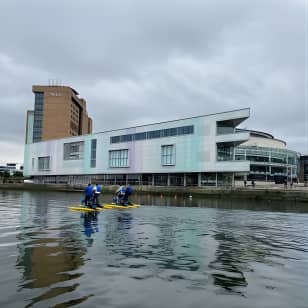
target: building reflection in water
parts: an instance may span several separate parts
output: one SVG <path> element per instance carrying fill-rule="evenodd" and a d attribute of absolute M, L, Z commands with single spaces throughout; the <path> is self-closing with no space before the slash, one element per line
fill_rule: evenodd
<path fill-rule="evenodd" d="M 170 281 L 183 279 L 190 282 L 190 287 L 204 288 L 209 284 L 214 284 L 219 292 L 233 293 L 245 296 L 248 284 L 247 273 L 251 271 L 251 263 L 258 262 L 268 265 L 273 249 L 270 242 L 272 238 L 269 230 L 265 230 L 268 237 L 264 237 L 262 214 L 252 210 L 248 216 L 246 211 L 218 209 L 223 203 L 218 200 L 207 200 L 207 205 L 214 209 L 184 209 L 149 208 L 134 210 L 107 210 L 97 214 L 81 214 L 81 220 L 74 224 L 70 215 L 65 214 L 55 207 L 53 203 L 49 203 L 46 196 L 35 194 L 22 202 L 30 205 L 22 208 L 20 218 L 19 253 L 17 265 L 23 276 L 19 288 L 43 289 L 36 292 L 37 296 L 33 298 L 31 304 L 72 292 L 79 287 L 80 267 L 84 265 L 85 255 L 88 249 L 92 245 L 100 249 L 91 249 L 92 254 L 100 259 L 101 268 L 120 267 L 126 269 L 119 273 L 139 280 L 154 276 L 160 279 Z M 103 226 L 103 230 L 95 240 L 95 236 L 99 230 L 99 225 Z M 227 206 L 236 208 L 236 204 L 230 201 Z M 88 295 L 73 300 L 82 302 Z M 99 222 L 99 217 L 105 218 Z M 259 217 L 260 221 L 255 221 Z"/>
<path fill-rule="evenodd" d="M 105 246 L 109 259 L 109 266 L 116 267 L 124 267 L 133 268 L 151 266 L 151 272 L 154 276 L 159 275 L 166 270 L 198 271 L 200 264 L 204 263 L 202 253 L 202 248 L 196 235 L 200 231 L 191 229 L 190 222 L 185 223 L 185 218 L 171 217 L 150 218 L 155 221 L 134 224 L 132 212 L 118 212 L 106 217 Z M 132 258 L 126 262 L 127 258 Z M 138 276 L 136 272 L 134 278 Z"/>
<path fill-rule="evenodd" d="M 16 267 L 21 271 L 23 276 L 19 285 L 20 289 L 30 289 L 49 288 L 36 297 L 32 298 L 28 306 L 44 300 L 50 299 L 74 290 L 80 285 L 73 280 L 83 275 L 75 271 L 84 264 L 83 256 L 86 254 L 86 248 L 80 238 L 80 226 L 76 225 L 72 225 L 70 221 L 53 209 L 53 204 L 49 204 L 48 199 L 44 194 L 24 194 L 23 206 L 21 207 L 20 224 L 20 233 L 18 237 L 20 243 L 18 247 L 19 254 L 16 263 Z M 69 282 L 64 286 L 53 286 L 61 282 Z M 87 297 L 74 300 L 76 303 L 84 301 Z M 57 218 L 57 223 L 54 222 Z"/>
<path fill-rule="evenodd" d="M 106 220 L 107 222 L 105 232 L 105 246 L 110 256 L 114 256 L 116 254 L 122 255 L 128 257 L 133 256 L 135 252 L 134 248 L 135 238 L 133 234 L 129 232 L 132 227 L 133 220 L 133 216 L 130 212 L 122 211 L 115 211 L 109 214 Z"/>
<path fill-rule="evenodd" d="M 221 287 L 226 291 L 239 294 L 245 297 L 245 289 L 248 285 L 248 281 L 244 274 L 252 271 L 250 267 L 251 262 L 260 262 L 264 264 L 273 263 L 269 259 L 271 253 L 270 246 L 266 247 L 263 241 L 259 239 L 256 235 L 260 230 L 247 221 L 244 224 L 242 220 L 243 219 L 242 215 L 230 214 L 230 212 L 220 211 L 222 212 L 217 212 L 216 223 L 216 230 L 213 237 L 217 244 L 214 260 L 209 263 L 210 272 L 214 280 L 214 284 Z"/>
<path fill-rule="evenodd" d="M 88 213 L 83 213 L 82 212 L 81 217 L 83 220 L 84 231 L 83 231 L 86 236 L 86 239 L 89 247 L 93 245 L 94 238 L 91 236 L 95 233 L 99 232 L 98 215 L 100 214 L 96 212 L 90 212 Z"/>
<path fill-rule="evenodd" d="M 221 287 L 226 290 L 238 293 L 241 293 L 237 287 L 247 287 L 247 282 L 244 275 L 244 271 L 247 270 L 246 265 L 243 261 L 242 256 L 242 252 L 239 248 L 241 244 L 237 242 L 237 241 L 232 234 L 226 234 L 222 232 L 218 232 L 214 237 L 219 243 L 215 255 L 216 259 L 209 264 L 209 267 L 212 271 L 212 276 L 214 280 L 214 284 Z"/>

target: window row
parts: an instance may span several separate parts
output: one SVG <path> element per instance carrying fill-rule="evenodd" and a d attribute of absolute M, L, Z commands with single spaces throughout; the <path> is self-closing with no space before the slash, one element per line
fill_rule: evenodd
<path fill-rule="evenodd" d="M 127 142 L 158 138 L 176 136 L 185 135 L 194 133 L 194 126 L 192 125 L 188 125 L 190 126 L 186 126 L 157 130 L 144 132 L 114 136 L 110 137 L 110 142 L 111 144 L 116 143 Z"/>
<path fill-rule="evenodd" d="M 109 168 L 125 168 L 129 167 L 129 149 L 120 149 L 118 150 L 109 150 Z M 64 144 L 64 160 L 77 160 L 83 158 L 83 154 L 84 146 L 83 142 L 75 142 L 73 143 L 68 143 Z M 172 166 L 176 164 L 176 149 L 174 144 L 169 145 L 161 145 L 161 166 Z M 50 155 L 45 157 L 38 157 L 38 171 L 50 170 Z M 91 142 L 90 165 L 91 169 L 96 167 L 96 154 L 97 140 L 93 139 Z M 32 170 L 35 170 L 35 160 L 33 157 L 32 162 Z"/>
<path fill-rule="evenodd" d="M 120 150 L 110 150 L 109 153 L 109 167 L 114 168 L 118 168 L 129 167 L 129 153 L 128 149 L 122 149 Z M 164 166 L 172 166 L 176 164 L 176 156 L 175 145 L 171 144 L 173 145 L 162 145 L 161 148 L 161 165 Z"/>

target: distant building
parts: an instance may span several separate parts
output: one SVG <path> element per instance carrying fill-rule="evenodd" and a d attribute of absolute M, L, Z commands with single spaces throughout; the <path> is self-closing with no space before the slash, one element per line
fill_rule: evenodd
<path fill-rule="evenodd" d="M 46 86 L 34 85 L 32 89 L 34 96 L 34 111 L 27 111 L 26 138 L 26 143 L 33 143 L 55 139 L 88 134 L 92 134 L 92 119 L 88 117 L 85 100 L 78 97 L 78 92 L 72 88 L 65 86 Z"/>
<path fill-rule="evenodd" d="M 250 133 L 250 136 L 248 140 L 235 148 L 235 160 L 250 160 L 250 171 L 247 177 L 248 180 L 271 181 L 278 183 L 282 183 L 286 179 L 289 181 L 296 181 L 298 176 L 298 165 L 299 153 L 290 150 L 286 148 L 286 142 L 275 138 L 270 134 L 264 132 L 249 130 L 237 130 L 240 131 L 246 131 Z M 308 168 L 307 170 L 307 177 L 308 175 Z"/>
<path fill-rule="evenodd" d="M 299 182 L 304 183 L 308 183 L 308 155 L 303 155 L 305 156 L 301 156 L 299 162 Z"/>
<path fill-rule="evenodd" d="M 8 172 L 11 176 L 12 174 L 13 176 L 16 171 L 23 172 L 23 166 L 21 164 L 17 163 L 7 163 L 4 165 L 0 165 L 0 173 L 3 172 Z"/>
<path fill-rule="evenodd" d="M 5 172 L 9 172 L 9 168 L 5 165 L 0 165 L 0 173 Z"/>
<path fill-rule="evenodd" d="M 35 183 L 55 183 L 84 184 L 94 181 L 98 181 L 104 184 L 123 184 L 127 183 L 145 185 L 210 186 L 230 185 L 234 184 L 234 176 L 248 174 L 250 169 L 250 162 L 246 160 L 241 161 L 235 160 L 235 147 L 250 139 L 250 131 L 237 131 L 236 127 L 250 116 L 250 108 L 220 113 L 193 117 L 158 123 L 108 131 L 82 136 L 78 136 L 35 143 L 29 143 L 25 145 L 24 172 L 26 176 L 32 176 Z"/>

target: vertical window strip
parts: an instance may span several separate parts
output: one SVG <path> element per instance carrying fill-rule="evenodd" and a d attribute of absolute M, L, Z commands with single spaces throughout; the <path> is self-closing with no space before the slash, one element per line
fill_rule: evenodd
<path fill-rule="evenodd" d="M 40 142 L 42 137 L 42 129 L 43 111 L 44 97 L 44 93 L 40 92 L 36 92 L 35 95 L 34 114 L 33 136 L 33 142 Z"/>
<path fill-rule="evenodd" d="M 96 166 L 96 153 L 97 139 L 92 139 L 91 142 L 91 160 L 90 164 L 91 168 L 95 168 Z"/>

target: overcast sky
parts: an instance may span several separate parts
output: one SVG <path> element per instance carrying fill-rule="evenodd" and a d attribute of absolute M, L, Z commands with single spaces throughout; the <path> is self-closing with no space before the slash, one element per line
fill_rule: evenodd
<path fill-rule="evenodd" d="M 47 85 L 49 79 L 61 80 L 62 84 L 73 87 L 87 100 L 88 112 L 93 119 L 95 132 L 212 113 L 247 107 L 251 107 L 251 118 L 242 124 L 243 128 L 265 131 L 287 142 L 290 149 L 307 154 L 307 116 L 308 110 L 305 97 L 305 67 L 307 31 L 305 31 L 305 0 L 154 0 L 55 0 L 51 1 L 33 0 L 0 0 L 0 162 L 22 162 L 25 133 L 26 110 L 34 108 L 34 98 L 31 88 L 33 84 Z"/>

